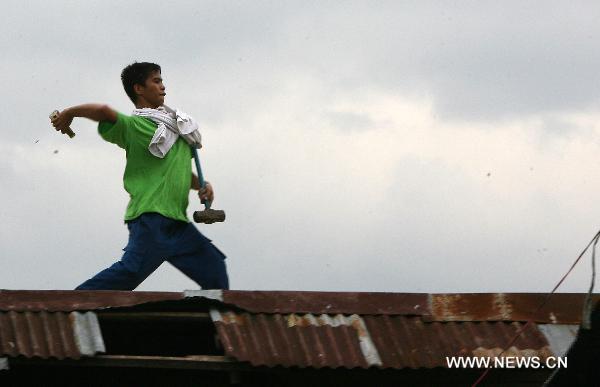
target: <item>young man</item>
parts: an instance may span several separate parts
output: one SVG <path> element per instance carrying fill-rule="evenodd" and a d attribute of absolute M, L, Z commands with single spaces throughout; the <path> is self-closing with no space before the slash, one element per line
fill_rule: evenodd
<path fill-rule="evenodd" d="M 87 104 L 70 107 L 62 111 L 51 121 L 57 131 L 66 132 L 74 117 L 84 117 L 98 122 L 98 132 L 103 139 L 125 149 L 127 159 L 124 176 L 124 188 L 131 195 L 125 216 L 125 221 L 129 230 L 129 241 L 120 260 L 77 287 L 76 290 L 133 290 L 166 260 L 205 289 L 225 289 L 229 287 L 224 254 L 219 250 L 188 221 L 186 213 L 189 189 L 198 190 L 201 200 L 214 200 L 213 187 L 207 181 L 205 189 L 200 188 L 197 177 L 191 171 L 192 150 L 182 135 L 176 134 L 166 152 L 158 156 L 149 150 L 150 144 L 156 142 L 161 126 L 153 117 L 164 115 L 168 121 L 175 113 L 169 109 L 167 113 L 163 106 L 166 93 L 161 74 L 161 67 L 155 64 L 143 62 L 130 64 L 122 72 L 121 77 L 125 91 L 136 107 L 133 116 L 124 115 L 103 104 Z M 162 127 L 162 131 L 173 136 L 172 132 Z"/>

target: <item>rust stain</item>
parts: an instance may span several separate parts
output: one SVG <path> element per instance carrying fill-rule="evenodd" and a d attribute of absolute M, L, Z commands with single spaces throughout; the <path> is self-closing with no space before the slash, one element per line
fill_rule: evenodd
<path fill-rule="evenodd" d="M 525 294 L 513 293 L 482 293 L 480 294 L 431 294 L 429 298 L 430 314 L 423 314 L 424 319 L 430 321 L 526 321 L 531 320 L 542 323 L 563 324 L 579 324 L 581 320 L 581 311 L 583 307 L 584 294 L 554 294 L 548 299 L 548 294 L 538 293 L 529 293 Z M 538 309 L 546 300 L 548 301 L 543 308 Z M 594 300 L 600 300 L 600 295 L 595 295 Z"/>
<path fill-rule="evenodd" d="M 513 313 L 513 309 L 511 304 L 506 298 L 505 293 L 499 293 L 494 295 L 493 304 L 498 313 L 502 320 L 510 320 Z"/>
<path fill-rule="evenodd" d="M 232 312 L 228 312 L 228 313 L 221 314 L 222 320 L 224 323 L 229 324 L 245 325 L 246 321 L 246 319 L 244 315 L 240 314 L 236 314 Z"/>

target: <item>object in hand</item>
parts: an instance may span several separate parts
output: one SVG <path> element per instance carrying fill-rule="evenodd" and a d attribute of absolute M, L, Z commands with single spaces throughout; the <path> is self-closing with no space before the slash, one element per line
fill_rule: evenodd
<path fill-rule="evenodd" d="M 72 138 L 76 135 L 75 134 L 70 127 L 66 129 L 65 134 L 66 134 L 71 138 Z M 54 110 L 49 116 L 49 117 L 51 120 L 56 118 L 59 114 L 59 112 L 58 110 Z"/>
<path fill-rule="evenodd" d="M 194 221 L 197 223 L 211 224 L 217 222 L 223 222 L 225 219 L 225 212 L 222 210 L 215 210 L 210 208 L 212 203 L 208 200 L 206 200 L 202 203 L 205 205 L 205 210 L 201 211 L 195 211 L 193 215 Z M 205 187 L 206 183 L 203 177 L 202 171 L 198 154 L 197 149 L 193 147 L 191 147 L 194 158 L 198 176 L 198 182 L 201 189 Z"/>
<path fill-rule="evenodd" d="M 222 210 L 216 210 L 208 208 L 202 211 L 195 211 L 193 214 L 194 221 L 197 223 L 211 224 L 217 222 L 223 222 L 225 219 L 225 212 Z"/>

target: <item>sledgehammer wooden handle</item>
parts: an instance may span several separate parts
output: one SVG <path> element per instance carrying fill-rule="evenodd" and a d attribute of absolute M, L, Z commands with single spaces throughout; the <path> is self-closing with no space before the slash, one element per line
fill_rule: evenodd
<path fill-rule="evenodd" d="M 71 138 L 75 137 L 75 133 L 73 132 L 71 128 L 67 128 L 66 133 L 66 134 Z M 59 115 L 59 111 L 58 110 L 54 110 L 49 116 L 50 119 L 53 119 Z"/>

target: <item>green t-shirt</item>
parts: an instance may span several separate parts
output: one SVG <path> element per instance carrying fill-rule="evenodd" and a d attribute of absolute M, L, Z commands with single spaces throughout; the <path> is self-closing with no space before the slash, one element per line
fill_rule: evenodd
<path fill-rule="evenodd" d="M 123 179 L 125 190 L 130 194 L 130 199 L 125 216 L 125 221 L 132 220 L 144 213 L 152 212 L 159 213 L 166 217 L 188 222 L 186 212 L 191 182 L 191 161 L 192 153 L 190 147 L 182 138 L 178 139 L 163 159 L 154 156 L 149 152 L 148 147 L 157 127 L 155 123 L 148 119 L 137 116 L 127 116 L 118 112 L 117 122 L 113 124 L 109 122 L 99 122 L 98 131 L 102 138 L 126 150 L 126 166 Z"/>

